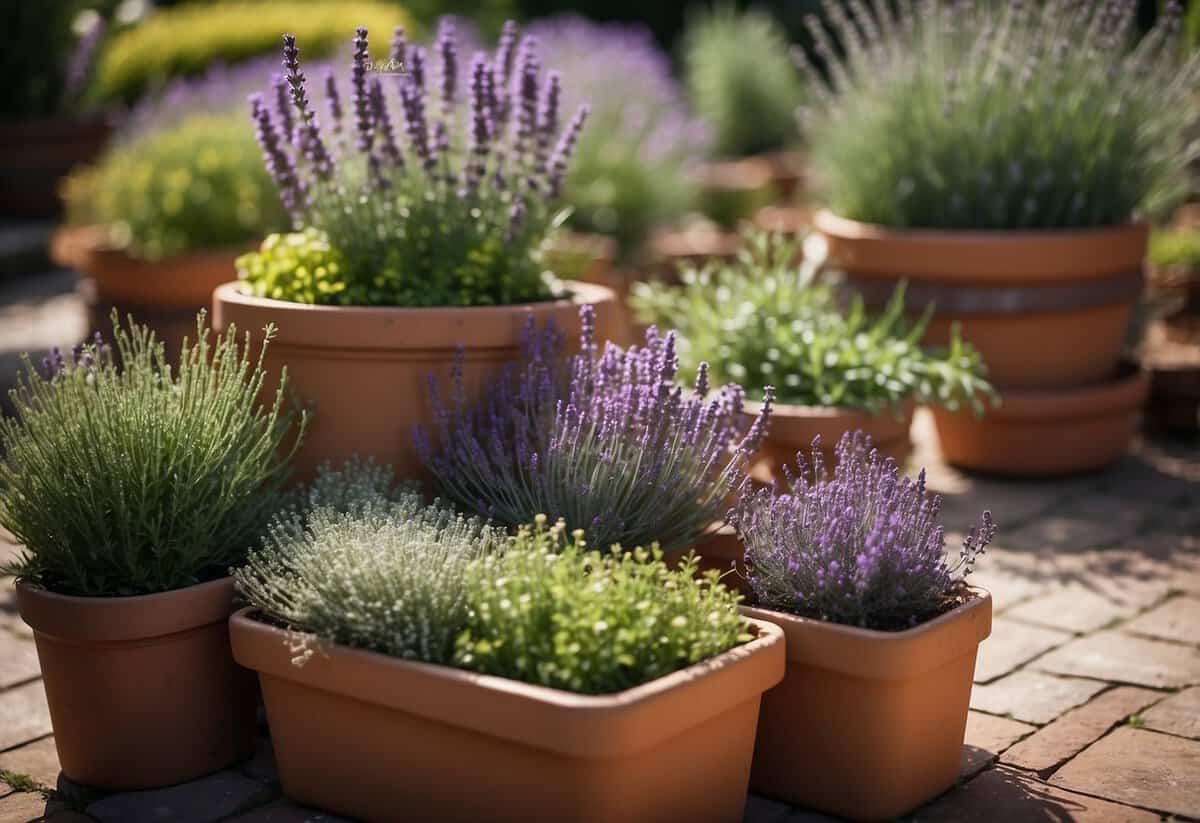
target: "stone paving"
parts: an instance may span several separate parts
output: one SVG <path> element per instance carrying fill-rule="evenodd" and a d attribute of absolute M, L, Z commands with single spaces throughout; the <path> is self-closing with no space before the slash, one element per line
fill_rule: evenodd
<path fill-rule="evenodd" d="M 959 784 L 908 818 L 913 821 L 1152 821 L 1167 818 L 1200 819 L 1200 445 L 1140 442 L 1128 458 L 1104 473 L 1052 482 L 1020 483 L 966 476 L 940 463 L 928 417 L 920 414 L 914 427 L 915 462 L 928 467 L 931 487 L 945 495 L 944 521 L 949 528 L 967 528 L 989 507 L 1002 528 L 997 543 L 982 560 L 974 582 L 992 591 L 995 603 L 994 634 L 981 646 Z M 104 796 L 73 786 L 60 775 L 31 635 L 16 614 L 11 581 L 0 579 L 0 823 L 36 820 L 206 823 L 219 820 L 279 823 L 340 820 L 335 816 L 291 804 L 280 792 L 266 731 L 254 759 L 192 783 L 153 791 Z M 70 341 L 79 307 L 59 288 L 70 283 L 59 274 L 43 282 L 44 295 L 26 306 L 57 321 L 52 327 L 39 326 L 30 346 Z M 753 796 L 747 802 L 746 823 L 813 823 L 832 819 Z M 0 354 L 12 352 L 12 306 L 0 306 Z M 18 550 L 0 534 L 0 560 Z"/>

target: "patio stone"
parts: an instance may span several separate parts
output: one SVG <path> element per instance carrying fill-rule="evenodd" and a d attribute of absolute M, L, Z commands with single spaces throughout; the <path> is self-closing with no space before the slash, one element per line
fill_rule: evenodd
<path fill-rule="evenodd" d="M 0 725 L 0 751 L 12 748 L 48 735 L 52 732 L 43 686 L 40 680 L 0 692 L 0 718 L 5 718 Z"/>
<path fill-rule="evenodd" d="M 1029 623 L 1084 634 L 1103 628 L 1115 620 L 1131 617 L 1139 610 L 1137 605 L 1130 603 L 1115 602 L 1092 588 L 1076 583 L 1072 583 L 1061 589 L 1018 605 L 1006 612 L 1004 616 Z"/>
<path fill-rule="evenodd" d="M 743 823 L 780 823 L 791 814 L 792 808 L 786 804 L 767 798 L 754 795 L 748 795 L 743 818 Z"/>
<path fill-rule="evenodd" d="M 1200 739 L 1200 687 L 1193 687 L 1171 696 L 1160 702 L 1141 715 L 1145 728 L 1181 736 Z"/>
<path fill-rule="evenodd" d="M 300 806 L 287 802 L 282 802 L 255 809 L 245 814 L 229 819 L 229 823 L 351 823 L 347 819 L 335 815 L 331 813 Z"/>
<path fill-rule="evenodd" d="M 1158 823 L 1160 816 L 1147 811 L 1068 791 L 1042 782 L 1030 773 L 999 767 L 984 772 L 961 788 L 951 791 L 911 816 L 912 823 L 959 823 L 963 821 L 987 821 L 991 823 L 1027 823 L 1032 820 L 1078 823 Z"/>
<path fill-rule="evenodd" d="M 1137 531 L 1145 516 L 1136 504 L 1121 503 L 1118 498 L 1106 498 L 1102 499 L 1107 508 L 1103 511 L 1093 511 L 1093 505 L 1056 507 L 1031 520 L 1014 531 L 1004 533 L 1000 541 L 1004 547 L 1026 551 L 1079 551 L 1118 545 Z"/>
<path fill-rule="evenodd" d="M 1021 738 L 1037 730 L 1035 726 L 971 710 L 968 715 L 960 776 L 965 778 L 972 776 L 989 765 L 1003 752 Z"/>
<path fill-rule="evenodd" d="M 1128 632 L 1193 645 L 1200 645 L 1200 598 L 1186 597 L 1175 597 L 1147 613 L 1140 616 L 1121 628 Z"/>
<path fill-rule="evenodd" d="M 970 706 L 974 709 L 997 715 L 1004 715 L 1023 722 L 1042 724 L 1048 723 L 1066 711 L 1085 702 L 1098 692 L 1105 688 L 1105 684 L 1090 680 L 1058 677 L 1026 670 L 1017 672 L 992 683 L 984 685 L 976 684 L 972 690 Z"/>
<path fill-rule="evenodd" d="M 191 782 L 161 789 L 115 794 L 93 803 L 86 808 L 87 813 L 102 823 L 155 823 L 166 820 L 176 823 L 211 823 L 252 808 L 271 799 L 275 793 L 270 787 L 232 771 L 222 771 Z"/>
<path fill-rule="evenodd" d="M 44 819 L 48 809 L 48 801 L 38 792 L 16 792 L 0 798 L 0 823 L 28 823 Z M 69 823 L 65 817 L 61 823 Z M 59 821 L 56 814 L 53 819 Z"/>
<path fill-rule="evenodd" d="M 40 677 L 40 668 L 35 644 L 30 640 L 8 631 L 0 631 L 0 690 Z"/>
<path fill-rule="evenodd" d="M 1091 746 L 1061 768 L 1050 780 L 1052 784 L 1113 800 L 1156 810 L 1163 813 L 1190 816 L 1200 816 L 1200 742 L 1123 726 Z"/>
<path fill-rule="evenodd" d="M 53 737 L 47 737 L 0 754 L 0 770 L 7 770 L 28 776 L 47 788 L 55 788 L 61 770 Z"/>
<path fill-rule="evenodd" d="M 1043 671 L 1160 688 L 1178 688 L 1200 682 L 1200 650 L 1162 641 L 1145 639 L 1115 631 L 1103 631 L 1073 641 L 1040 658 L 1034 665 Z"/>
<path fill-rule="evenodd" d="M 995 618 L 993 623 L 991 636 L 980 646 L 974 675 L 975 682 L 986 683 L 1005 675 L 1031 660 L 1071 639 L 1070 634 L 1052 629 L 1032 626 L 1004 618 Z"/>
<path fill-rule="evenodd" d="M 1118 687 L 1102 694 L 1083 706 L 1074 709 L 1010 748 L 1000 757 L 1003 763 L 1032 771 L 1045 772 L 1054 768 L 1079 752 L 1132 715 L 1161 698 L 1161 693 L 1135 687 Z"/>

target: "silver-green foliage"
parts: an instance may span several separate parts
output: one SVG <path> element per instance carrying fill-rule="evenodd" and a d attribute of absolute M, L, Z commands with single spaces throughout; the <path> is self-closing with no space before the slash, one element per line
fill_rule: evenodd
<path fill-rule="evenodd" d="M 98 343 L 78 348 L 71 358 L 54 353 L 38 371 L 29 362 L 11 396 L 16 416 L 0 418 L 0 521 L 25 549 L 8 571 L 57 593 L 94 596 L 137 595 L 180 588 L 219 575 L 243 558 L 280 503 L 290 453 L 283 447 L 297 421 L 285 403 L 286 374 L 270 404 L 259 401 L 265 378 L 262 358 L 274 330 L 256 356 L 250 353 L 249 335 L 240 344 L 234 327 L 213 338 L 200 315 L 195 343 L 186 343 L 174 371 L 148 328 L 132 324 L 122 327 L 113 313 L 115 350 Z"/>
<path fill-rule="evenodd" d="M 455 663 L 465 668 L 578 693 L 609 693 L 628 689 L 707 659 L 749 640 L 748 627 L 736 609 L 740 596 L 719 582 L 716 570 L 697 580 L 695 557 L 672 569 L 663 561 L 657 547 L 624 552 L 617 545 L 604 552 L 588 550 L 580 530 L 567 537 L 562 521 L 548 528 L 543 515 L 533 525 L 522 528 L 503 553 L 486 555 L 469 567 L 467 577 L 470 604 L 466 626 L 457 643 Z"/>
<path fill-rule="evenodd" d="M 786 35 L 768 13 L 752 10 L 738 13 L 728 4 L 699 15 L 690 21 L 684 35 L 684 66 L 686 86 L 693 108 L 713 129 L 714 151 L 721 156 L 740 156 L 779 149 L 797 141 L 794 114 L 806 97 L 802 76 L 792 62 Z"/>
<path fill-rule="evenodd" d="M 910 399 L 955 409 L 966 402 L 980 409 L 983 396 L 995 393 L 984 378 L 985 370 L 979 354 L 954 331 L 949 346 L 941 350 L 920 345 L 927 317 L 909 326 L 904 317 L 902 288 L 896 290 L 884 311 L 877 316 L 867 314 L 860 299 L 845 300 L 834 285 L 817 279 L 818 262 L 803 257 L 800 245 L 777 235 L 749 235 L 735 262 L 714 262 L 700 269 L 684 270 L 678 287 L 657 282 L 636 284 L 632 303 L 643 323 L 672 324 L 679 335 L 679 358 L 686 369 L 706 361 L 715 381 L 739 382 L 751 397 L 762 398 L 766 386 L 775 386 L 777 401 L 793 405 L 853 407 L 877 412 Z"/>
<path fill-rule="evenodd" d="M 503 537 L 477 520 L 468 520 L 440 502 L 427 507 L 418 492 L 391 489 L 390 472 L 367 464 L 351 463 L 341 472 L 324 471 L 307 493 L 304 505 L 274 521 L 261 549 L 252 552 L 245 566 L 234 573 L 240 591 L 263 615 L 293 631 L 313 636 L 318 642 L 341 644 L 423 662 L 445 663 L 451 660 L 456 637 L 465 622 L 468 592 L 464 574 L 469 563 Z"/>
<path fill-rule="evenodd" d="M 828 32 L 815 17 L 808 20 L 821 70 L 810 64 L 815 101 L 802 118 L 806 141 L 830 208 L 844 217 L 895 227 L 1010 229 L 1103 226 L 1127 222 L 1137 211 L 1158 212 L 1187 192 L 1186 164 L 1195 154 L 1186 133 L 1197 117 L 1192 95 L 1200 81 L 1200 54 L 1181 59 L 1177 40 L 1178 14 L 1168 11 L 1158 25 L 1134 45 L 1137 2 L 1060 1 L 1003 3 L 899 0 L 899 14 L 885 1 L 866 2 L 827 3 L 826 15 L 845 56 L 838 54 Z"/>

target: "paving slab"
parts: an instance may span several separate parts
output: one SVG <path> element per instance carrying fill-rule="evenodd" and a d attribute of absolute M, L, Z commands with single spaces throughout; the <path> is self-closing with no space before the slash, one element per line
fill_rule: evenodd
<path fill-rule="evenodd" d="M 1050 722 L 1068 710 L 1087 701 L 1094 695 L 1105 688 L 1105 684 L 1088 679 L 1058 677 L 1035 671 L 1022 670 L 985 685 L 977 684 L 973 686 L 970 705 L 972 709 L 1003 716 L 1027 723 L 1045 724 Z"/>
<path fill-rule="evenodd" d="M 49 712 L 42 684 L 40 680 L 0 692 L 0 717 L 3 721 L 0 725 L 0 751 L 16 747 L 49 735 L 52 731 Z"/>
<path fill-rule="evenodd" d="M 262 783 L 232 771 L 222 771 L 191 782 L 161 789 L 114 794 L 87 806 L 86 813 L 102 823 L 158 823 L 167 819 L 173 823 L 211 823 L 258 806 L 273 798 L 276 793 Z"/>
<path fill-rule="evenodd" d="M 1164 813 L 1193 817 L 1200 815 L 1200 742 L 1130 727 L 1121 727 L 1088 748 L 1057 771 L 1049 780 L 1054 785 L 1112 800 L 1155 810 Z"/>
<path fill-rule="evenodd" d="M 47 737 L 0 754 L 0 770 L 6 770 L 29 776 L 41 785 L 51 789 L 56 786 L 61 769 L 53 737 Z"/>
<path fill-rule="evenodd" d="M 1141 638 L 1123 632 L 1108 630 L 1077 639 L 1039 658 L 1033 665 L 1043 671 L 1158 688 L 1179 688 L 1200 682 L 1200 649 L 1157 640 Z"/>
<path fill-rule="evenodd" d="M 1182 596 L 1172 598 L 1161 605 L 1120 627 L 1126 632 L 1192 645 L 1200 645 L 1200 598 Z"/>
<path fill-rule="evenodd" d="M 1200 739 L 1200 687 L 1194 687 L 1182 691 L 1163 700 L 1140 715 L 1145 728 L 1189 738 Z"/>
<path fill-rule="evenodd" d="M 1101 694 L 1086 704 L 1072 710 L 1007 750 L 1000 759 L 1003 763 L 1020 768 L 1043 773 L 1049 772 L 1082 750 L 1131 716 L 1162 698 L 1162 693 L 1136 687 L 1118 687 Z"/>
<path fill-rule="evenodd" d="M 992 633 L 979 649 L 974 678 L 977 683 L 987 683 L 1013 671 L 1025 663 L 1070 640 L 1072 636 L 1068 633 L 1043 627 L 1034 626 L 1001 617 L 993 618 Z"/>
<path fill-rule="evenodd" d="M 1079 583 L 1071 583 L 1052 592 L 1020 604 L 1005 612 L 1005 616 L 1017 620 L 1079 634 L 1085 634 L 1108 626 L 1115 621 L 1136 615 L 1139 610 L 1138 605 L 1130 602 L 1116 602 L 1092 587 Z"/>
<path fill-rule="evenodd" d="M 965 778 L 972 776 L 995 761 L 999 755 L 1020 739 L 1036 731 L 1038 727 L 1016 721 L 971 710 L 968 715 L 960 776 Z"/>
<path fill-rule="evenodd" d="M 39 678 L 40 670 L 36 648 L 32 640 L 9 631 L 0 631 L 0 690 Z"/>
<path fill-rule="evenodd" d="M 48 810 L 48 802 L 41 794 L 34 792 L 16 792 L 0 798 L 0 823 L 27 823 L 45 818 Z"/>
<path fill-rule="evenodd" d="M 1155 823 L 1161 819 L 1158 814 L 1069 791 L 1043 782 L 1030 773 L 1002 767 L 998 767 L 984 772 L 961 788 L 953 790 L 911 816 L 912 823 L 961 823 L 965 821 L 986 821 L 990 823 L 1028 823 L 1033 820 L 1060 823 Z"/>

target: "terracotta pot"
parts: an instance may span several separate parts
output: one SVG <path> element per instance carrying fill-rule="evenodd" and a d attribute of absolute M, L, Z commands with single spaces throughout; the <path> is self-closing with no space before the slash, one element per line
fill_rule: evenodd
<path fill-rule="evenodd" d="M 846 271 L 847 277 L 871 305 L 882 305 L 900 280 L 908 279 L 907 304 L 916 312 L 933 302 L 938 311 L 925 339 L 932 344 L 945 344 L 952 321 L 961 323 L 963 336 L 981 352 L 992 384 L 1002 388 L 1038 388 L 1088 385 L 1111 377 L 1121 354 L 1125 333 L 1142 287 L 1142 269 L 1148 238 L 1148 226 L 1138 222 L 1106 229 L 1038 232 L 894 230 L 847 220 L 823 211 L 816 214 L 815 226 L 826 237 L 830 260 Z"/>
<path fill-rule="evenodd" d="M 1184 341 L 1173 340 L 1167 323 L 1157 323 L 1150 327 L 1139 350 L 1139 361 L 1150 376 L 1150 389 L 1145 411 L 1145 426 L 1147 430 L 1170 434 L 1189 435 L 1200 431 L 1200 335 L 1194 334 Z"/>
<path fill-rule="evenodd" d="M 652 262 L 652 273 L 668 283 L 679 283 L 679 267 L 700 266 L 713 259 L 728 260 L 735 258 L 741 246 L 741 240 L 736 233 L 723 231 L 710 225 L 700 224 L 677 229 L 661 230 L 652 235 L 649 242 L 648 255 Z"/>
<path fill-rule="evenodd" d="M 315 412 L 295 460 L 296 480 L 311 480 L 322 461 L 339 463 L 357 454 L 393 466 L 398 477 L 425 477 L 425 472 L 413 447 L 413 426 L 432 422 L 427 379 L 434 374 L 448 390 L 451 369 L 461 346 L 469 398 L 476 398 L 506 363 L 518 357 L 521 330 L 530 315 L 540 324 L 554 321 L 564 332 L 569 346 L 578 339 L 580 306 L 588 302 L 596 307 L 596 337 L 601 340 L 613 338 L 616 299 L 611 289 L 570 281 L 571 297 L 542 303 L 508 306 L 468 308 L 392 308 L 313 306 L 245 295 L 238 283 L 223 284 L 213 294 L 213 323 L 221 331 L 234 322 L 240 330 L 257 332 L 271 322 L 279 331 L 266 357 L 267 372 L 277 374 L 285 365 L 292 390 Z"/>
<path fill-rule="evenodd" d="M 734 228 L 741 220 L 750 218 L 757 210 L 777 199 L 779 194 L 775 186 L 776 162 L 766 157 L 747 157 L 736 159 L 715 160 L 699 164 L 693 172 L 693 180 L 699 190 L 700 211 L 719 225 L 728 229 Z"/>
<path fill-rule="evenodd" d="M 744 549 L 733 527 L 717 521 L 708 532 L 697 539 L 694 550 L 698 558 L 697 577 L 710 570 L 716 570 L 723 575 L 722 582 L 729 588 L 739 592 L 745 596 L 751 594 L 745 579 Z M 672 566 L 676 565 L 688 554 L 688 550 L 676 550 L 665 555 L 663 560 Z"/>
<path fill-rule="evenodd" d="M 598 285 L 612 290 L 616 296 L 614 308 L 612 341 L 623 346 L 636 342 L 633 316 L 629 308 L 629 297 L 635 273 L 616 266 L 617 250 L 616 240 L 607 235 L 572 232 L 560 232 L 546 254 L 548 267 L 567 279 Z"/>
<path fill-rule="evenodd" d="M 244 609 L 230 620 L 236 660 L 259 672 L 284 794 L 300 802 L 368 820 L 395 821 L 399 809 L 415 819 L 454 821 L 689 821 L 741 821 L 760 698 L 783 674 L 783 636 L 777 627 L 757 622 L 759 638 L 710 660 L 624 692 L 600 696 L 580 695 L 437 665 L 410 662 L 340 646 L 326 647 L 297 668 L 286 643 L 287 632 L 252 619 Z"/>
<path fill-rule="evenodd" d="M 169 357 L 178 352 L 185 337 L 195 340 L 197 312 L 209 306 L 213 290 L 235 274 L 235 259 L 253 246 L 200 251 L 156 261 L 143 260 L 107 243 L 101 227 L 78 227 L 57 231 L 51 242 L 51 257 L 57 264 L 77 270 L 86 276 L 79 287 L 88 308 L 90 328 L 108 336 L 111 331 L 110 313 L 115 306 L 123 321 L 129 313 L 140 323 L 149 325 L 166 345 Z"/>
<path fill-rule="evenodd" d="M 60 212 L 61 205 L 58 193 L 59 182 L 74 166 L 89 161 L 100 153 L 111 132 L 111 125 L 107 116 L 96 115 L 85 117 L 57 117 L 4 122 L 0 123 L 0 215 L 7 217 L 36 218 L 52 217 Z"/>
<path fill-rule="evenodd" d="M 873 631 L 811 620 L 767 609 L 742 607 L 747 617 L 774 622 L 783 629 L 787 644 L 787 673 L 782 683 L 764 696 L 760 714 L 750 791 L 800 806 L 854 819 L 883 820 L 900 816 L 949 788 L 958 778 L 978 644 L 991 633 L 992 602 L 989 593 L 980 591 L 978 597 L 927 623 L 902 632 Z"/>
<path fill-rule="evenodd" d="M 811 231 L 813 226 L 813 211 L 810 207 L 802 205 L 768 205 L 758 211 L 755 215 L 753 221 L 755 228 L 762 231 L 773 233 L 781 233 L 787 235 L 803 235 Z"/>
<path fill-rule="evenodd" d="M 933 412 L 944 458 L 953 465 L 993 474 L 1026 477 L 1066 475 L 1100 469 L 1124 456 L 1138 427 L 1140 413 L 1149 391 L 1148 374 L 1129 367 L 1113 380 L 1079 388 L 1029 390 L 1003 389 L 1001 406 L 989 409 L 986 416 L 979 420 L 969 411 L 953 413 L 934 408 Z"/>
<path fill-rule="evenodd" d="M 78 784 L 115 791 L 133 790 L 173 785 L 225 767 L 253 753 L 257 696 L 253 675 L 233 663 L 226 621 L 233 610 L 233 583 L 230 577 L 173 591 L 136 597 L 79 597 L 54 594 L 18 581 L 16 605 L 34 633 L 62 773 Z"/>
<path fill-rule="evenodd" d="M 915 404 L 911 399 L 902 404 L 899 410 L 886 410 L 878 414 L 850 408 L 796 406 L 778 403 L 774 406 L 767 435 L 760 450 L 761 459 L 754 475 L 765 480 L 782 479 L 781 465 L 789 464 L 794 468 L 797 451 L 802 451 L 811 465 L 811 443 L 818 434 L 821 439 L 821 452 L 827 472 L 836 468 L 835 448 L 846 431 L 862 430 L 870 436 L 876 448 L 883 454 L 894 458 L 902 465 L 912 450 L 909 435 Z M 761 403 L 747 401 L 744 414 L 749 423 L 758 415 Z"/>

